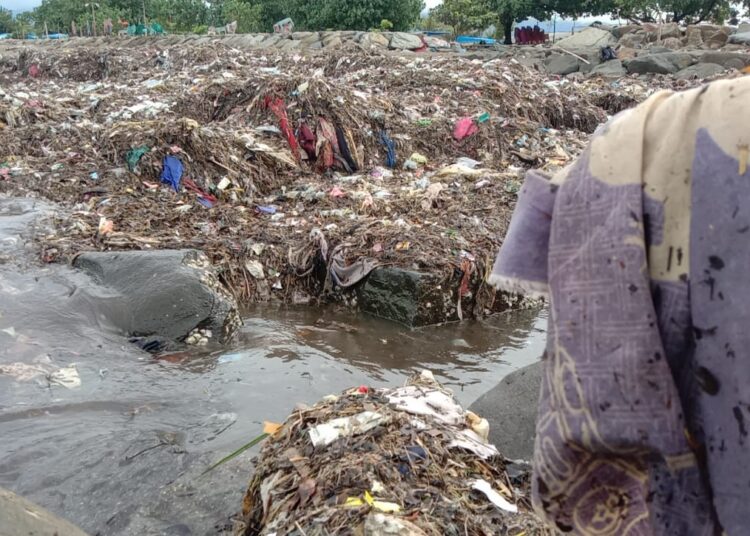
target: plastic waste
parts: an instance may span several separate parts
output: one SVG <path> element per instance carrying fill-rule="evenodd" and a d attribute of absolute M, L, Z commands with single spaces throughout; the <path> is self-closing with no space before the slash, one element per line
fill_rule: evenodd
<path fill-rule="evenodd" d="M 472 489 L 479 491 L 485 495 L 489 499 L 491 503 L 502 510 L 512 513 L 518 513 L 518 507 L 508 501 L 492 488 L 491 484 L 485 480 L 481 479 L 477 479 L 470 482 Z"/>
<path fill-rule="evenodd" d="M 469 117 L 464 117 L 456 122 L 453 133 L 454 138 L 459 141 L 460 141 L 477 133 L 479 129 L 475 122 L 473 118 Z"/>
<path fill-rule="evenodd" d="M 180 188 L 180 184 L 183 172 L 183 166 L 181 161 L 175 156 L 168 155 L 163 158 L 163 168 L 160 177 L 161 182 L 164 184 L 170 185 L 176 193 Z"/>
<path fill-rule="evenodd" d="M 368 432 L 387 421 L 386 417 L 379 413 L 370 411 L 365 411 L 358 414 L 348 417 L 334 419 L 326 423 L 318 425 L 309 430 L 309 435 L 313 446 L 326 446 L 343 437 L 347 437 Z"/>

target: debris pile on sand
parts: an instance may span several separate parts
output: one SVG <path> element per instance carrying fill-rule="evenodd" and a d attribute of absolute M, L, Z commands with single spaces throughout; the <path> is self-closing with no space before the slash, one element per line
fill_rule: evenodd
<path fill-rule="evenodd" d="M 510 58 L 481 60 L 434 54 L 413 55 L 368 51 L 295 54 L 269 50 L 247 53 L 218 42 L 162 48 L 159 40 L 143 40 L 141 46 L 117 47 L 116 42 L 55 48 L 17 44 L 0 44 L 0 192 L 41 196 L 65 204 L 71 211 L 58 219 L 56 232 L 39 237 L 45 261 L 64 260 L 81 251 L 95 249 L 197 248 L 205 251 L 220 268 L 222 277 L 239 299 L 306 302 L 322 293 L 353 288 L 376 266 L 392 266 L 443 276 L 453 302 L 465 300 L 464 310 L 478 316 L 494 310 L 496 299 L 482 282 L 502 239 L 524 171 L 531 166 L 552 172 L 570 163 L 582 150 L 590 133 L 610 114 L 644 99 L 653 89 L 634 80 L 616 84 L 552 80 Z M 460 317 L 460 307 L 445 315 L 444 321 Z"/>
<path fill-rule="evenodd" d="M 487 422 L 471 412 L 465 412 L 448 391 L 442 388 L 426 370 L 398 389 L 356 388 L 337 396 L 330 396 L 314 406 L 298 409 L 268 437 L 257 460 L 255 471 L 243 501 L 242 516 L 236 527 L 237 535 L 282 534 L 318 535 L 363 534 L 443 535 L 447 534 L 492 535 L 550 534 L 530 510 L 528 467 L 505 460 L 487 440 Z"/>

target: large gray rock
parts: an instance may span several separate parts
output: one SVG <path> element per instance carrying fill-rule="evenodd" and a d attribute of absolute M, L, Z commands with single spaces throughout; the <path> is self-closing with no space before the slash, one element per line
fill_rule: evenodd
<path fill-rule="evenodd" d="M 535 431 L 542 374 L 542 363 L 538 362 L 514 372 L 505 377 L 499 384 L 479 398 L 469 409 L 487 420 L 490 426 L 489 439 L 506 458 L 514 459 L 531 460 L 533 456 Z"/>
<path fill-rule="evenodd" d="M 746 31 L 748 32 L 737 33 L 730 36 L 728 40 L 729 43 L 745 45 L 750 45 L 750 31 Z"/>
<path fill-rule="evenodd" d="M 48 511 L 25 499 L 3 488 L 0 488 L 0 536 L 87 536 L 84 532 L 66 521 L 57 517 Z"/>
<path fill-rule="evenodd" d="M 392 35 L 389 45 L 391 49 L 402 50 L 414 50 L 422 47 L 423 43 L 420 37 L 414 34 L 402 32 L 397 32 Z"/>
<path fill-rule="evenodd" d="M 157 251 L 96 252 L 83 253 L 75 258 L 73 265 L 88 274 L 98 283 L 113 292 L 100 306 L 107 320 L 114 326 L 130 337 L 174 341 L 184 341 L 197 329 L 210 331 L 211 339 L 224 342 L 231 338 L 241 324 L 236 303 L 214 274 L 209 259 L 202 252 L 195 250 L 163 250 Z"/>
<path fill-rule="evenodd" d="M 659 26 L 657 30 L 657 40 L 663 40 L 669 38 L 678 38 L 682 37 L 682 32 L 680 26 L 676 23 L 667 23 Z"/>
<path fill-rule="evenodd" d="M 725 68 L 720 65 L 711 63 L 699 63 L 686 68 L 678 72 L 675 76 L 676 79 L 687 80 L 699 79 L 700 80 L 714 76 L 725 71 Z"/>
<path fill-rule="evenodd" d="M 684 53 L 670 52 L 672 53 L 653 54 L 637 57 L 626 61 L 624 65 L 629 73 L 644 74 L 650 73 L 659 74 L 672 74 L 682 70 L 688 67 L 694 63 L 693 57 L 688 53 Z"/>
<path fill-rule="evenodd" d="M 641 28 L 637 25 L 621 25 L 623 26 L 618 26 L 612 29 L 611 33 L 618 39 L 622 38 L 623 36 L 634 32 Z"/>
<path fill-rule="evenodd" d="M 619 41 L 619 46 L 627 48 L 639 48 L 643 45 L 646 40 L 646 35 L 643 33 L 628 33 L 622 37 Z"/>
<path fill-rule="evenodd" d="M 730 34 L 723 30 L 720 30 L 704 39 L 704 45 L 711 49 L 717 49 L 723 47 L 728 41 L 730 37 Z"/>
<path fill-rule="evenodd" d="M 380 32 L 370 32 L 365 34 L 360 38 L 360 43 L 363 47 L 370 48 L 387 48 L 389 45 L 389 39 Z"/>
<path fill-rule="evenodd" d="M 600 64 L 594 67 L 590 72 L 591 76 L 598 76 L 606 78 L 619 78 L 625 76 L 627 72 L 623 65 L 621 60 L 617 59 L 618 60 L 611 60 Z"/>
<path fill-rule="evenodd" d="M 558 41 L 556 44 L 562 48 L 569 49 L 595 48 L 614 45 L 617 41 L 614 35 L 610 32 L 593 27 L 589 27 L 571 36 Z"/>
<path fill-rule="evenodd" d="M 737 29 L 737 33 L 750 33 L 750 23 L 747 22 L 743 22 L 738 25 Z"/>
<path fill-rule="evenodd" d="M 702 33 L 699 27 L 695 26 L 688 26 L 686 33 L 688 47 L 700 47 L 703 43 L 703 38 Z"/>
<path fill-rule="evenodd" d="M 566 54 L 556 54 L 545 59 L 543 64 L 547 72 L 557 75 L 564 76 L 578 71 L 581 63 L 577 58 Z"/>
<path fill-rule="evenodd" d="M 741 69 L 750 64 L 750 55 L 719 51 L 712 51 L 698 54 L 696 57 L 698 62 L 705 63 L 718 64 L 725 68 Z"/>

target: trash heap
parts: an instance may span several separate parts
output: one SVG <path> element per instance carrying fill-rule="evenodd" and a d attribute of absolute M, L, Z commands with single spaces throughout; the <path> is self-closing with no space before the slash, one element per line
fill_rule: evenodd
<path fill-rule="evenodd" d="M 464 310 L 478 317 L 493 310 L 496 295 L 482 283 L 505 232 L 525 170 L 533 166 L 552 173 L 568 164 L 582 151 L 591 132 L 610 114 L 644 99 L 653 88 L 633 80 L 619 85 L 550 79 L 510 58 L 468 59 L 453 55 L 413 54 L 357 50 L 300 54 L 266 50 L 247 53 L 217 41 L 199 45 L 161 46 L 159 39 L 145 39 L 132 46 L 82 40 L 60 47 L 0 43 L 0 192 L 21 196 L 38 195 L 65 206 L 55 225 L 55 231 L 38 237 L 45 262 L 64 261 L 84 250 L 195 248 L 205 250 L 236 297 L 244 302 L 276 299 L 304 304 L 322 295 L 344 295 L 378 266 L 391 266 L 436 275 L 436 287 L 445 284 L 454 303 L 465 298 Z M 462 316 L 455 309 L 443 321 Z"/>
<path fill-rule="evenodd" d="M 298 408 L 266 441 L 256 461 L 255 471 L 243 500 L 241 520 L 237 523 L 235 534 L 244 536 L 277 534 L 300 535 L 385 534 L 418 536 L 427 535 L 536 535 L 551 534 L 530 510 L 528 467 L 505 460 L 487 440 L 488 428 L 487 421 L 461 408 L 450 392 L 439 385 L 427 370 L 399 388 L 389 389 L 356 388 L 337 396 L 328 396 L 312 407 Z"/>

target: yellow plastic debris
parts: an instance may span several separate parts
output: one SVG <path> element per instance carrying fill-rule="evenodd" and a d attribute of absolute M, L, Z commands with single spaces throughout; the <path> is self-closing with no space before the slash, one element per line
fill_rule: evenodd
<path fill-rule="evenodd" d="M 282 428 L 282 424 L 266 421 L 264 421 L 263 426 L 263 431 L 265 434 L 274 435 Z"/>

